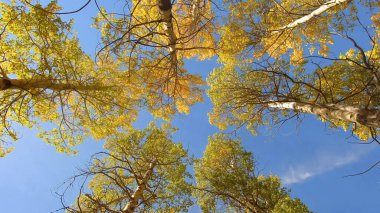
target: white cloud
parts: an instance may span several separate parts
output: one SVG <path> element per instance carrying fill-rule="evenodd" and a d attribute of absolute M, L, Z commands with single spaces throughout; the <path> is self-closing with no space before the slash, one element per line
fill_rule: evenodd
<path fill-rule="evenodd" d="M 284 185 L 289 185 L 302 182 L 308 179 L 332 170 L 339 167 L 353 163 L 359 160 L 359 159 L 370 151 L 370 149 L 359 149 L 357 150 L 352 150 L 349 152 L 343 154 L 333 153 L 321 153 L 316 156 L 313 161 L 308 161 L 294 166 L 290 166 L 287 172 L 283 175 L 281 177 Z"/>

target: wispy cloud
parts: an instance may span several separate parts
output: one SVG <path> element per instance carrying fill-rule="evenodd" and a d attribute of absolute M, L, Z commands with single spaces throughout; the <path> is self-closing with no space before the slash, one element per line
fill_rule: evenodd
<path fill-rule="evenodd" d="M 290 166 L 287 172 L 281 177 L 284 185 L 289 185 L 302 182 L 308 179 L 332 170 L 339 167 L 353 163 L 359 160 L 363 156 L 367 154 L 371 149 L 361 149 L 359 150 L 352 150 L 343 154 L 333 152 L 327 153 L 321 153 L 316 156 L 313 161 L 308 161 L 294 166 Z"/>

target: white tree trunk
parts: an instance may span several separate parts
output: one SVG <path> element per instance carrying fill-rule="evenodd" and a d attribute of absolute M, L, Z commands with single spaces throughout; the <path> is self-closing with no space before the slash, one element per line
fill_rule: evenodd
<path fill-rule="evenodd" d="M 343 3 L 351 1 L 352 0 L 330 0 L 323 4 L 318 8 L 313 11 L 309 14 L 298 19 L 278 29 L 272 32 L 274 34 L 282 31 L 282 30 L 294 28 L 301 24 L 305 23 L 315 17 L 325 12 L 329 9 Z"/>
<path fill-rule="evenodd" d="M 129 202 L 124 208 L 122 211 L 124 213 L 133 213 L 137 206 L 140 199 L 141 200 L 143 197 L 143 193 L 146 188 L 146 186 L 151 177 L 153 170 L 155 166 L 155 162 L 153 162 L 149 164 L 149 168 L 148 169 L 145 173 L 140 183 L 138 183 L 138 186 L 132 195 Z"/>
<path fill-rule="evenodd" d="M 332 119 L 336 119 L 360 124 L 366 126 L 374 128 L 380 128 L 380 110 L 372 109 L 374 110 L 362 109 L 355 107 L 349 106 L 345 106 L 333 104 L 323 105 L 307 103 L 291 102 L 274 102 L 267 104 L 268 107 L 282 109 L 289 109 L 302 112 L 316 115 L 328 120 Z"/>
<path fill-rule="evenodd" d="M 163 21 L 165 34 L 167 35 L 169 42 L 168 41 L 168 46 L 170 57 L 171 63 L 171 67 L 174 68 L 176 67 L 178 63 L 177 56 L 177 52 L 176 48 L 177 38 L 175 34 L 172 19 L 173 18 L 171 1 L 169 0 L 160 0 L 159 2 L 159 6 L 161 17 Z"/>
<path fill-rule="evenodd" d="M 200 15 L 200 9 L 203 7 L 201 6 L 205 7 L 205 5 L 202 5 L 202 4 L 201 0 L 194 0 L 193 4 L 192 5 L 192 11 L 191 13 L 193 14 L 191 14 L 193 18 L 193 22 L 196 23 L 198 19 L 198 18 Z"/>
<path fill-rule="evenodd" d="M 194 0 L 194 2 L 192 6 L 192 15 L 193 17 L 197 17 L 198 15 L 199 7 L 201 6 L 200 4 L 200 0 Z"/>

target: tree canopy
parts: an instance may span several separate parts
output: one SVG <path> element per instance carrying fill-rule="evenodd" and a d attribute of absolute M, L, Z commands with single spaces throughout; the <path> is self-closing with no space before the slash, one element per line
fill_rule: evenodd
<path fill-rule="evenodd" d="M 329 123 L 330 127 L 340 127 L 346 130 L 349 129 L 362 140 L 376 139 L 380 122 L 379 101 L 379 26 L 377 21 L 379 4 L 371 1 L 293 1 L 237 1 L 229 4 L 230 11 L 226 23 L 221 29 L 220 50 L 219 59 L 223 66 L 214 70 L 207 79 L 210 89 L 208 93 L 215 106 L 210 115 L 210 122 L 224 129 L 231 125 L 239 127 L 245 125 L 255 133 L 258 126 L 279 123 L 302 113 L 312 114 Z M 372 21 L 363 19 L 359 14 L 363 9 Z"/>
<path fill-rule="evenodd" d="M 126 3 L 123 11 L 109 11 L 98 6 L 99 14 L 94 19 L 94 25 L 102 34 L 100 47 L 94 60 L 84 52 L 71 29 L 72 21 L 62 21 L 60 15 L 65 14 L 56 2 L 52 2 L 45 7 L 25 1 L 14 1 L 2 4 L 1 11 L 2 38 L 1 87 L 2 93 L 1 118 L 1 156 L 12 150 L 9 140 L 17 140 L 18 134 L 13 127 L 16 123 L 29 127 L 39 127 L 41 137 L 62 152 L 75 153 L 70 147 L 80 143 L 87 135 L 99 140 L 110 136 L 117 128 L 130 126 L 142 108 L 146 108 L 156 117 L 168 121 L 177 113 L 189 113 L 189 107 L 203 99 L 203 87 L 205 83 L 199 75 L 188 72 L 184 67 L 184 60 L 195 57 L 202 60 L 218 55 L 222 66 L 214 70 L 208 78 L 209 92 L 214 108 L 210 115 L 210 122 L 223 129 L 229 126 L 246 126 L 254 132 L 258 126 L 278 123 L 303 113 L 315 115 L 332 126 L 350 130 L 362 140 L 376 139 L 380 125 L 378 108 L 379 90 L 379 56 L 378 3 L 370 1 L 333 0 L 324 2 L 294 1 L 242 1 L 228 2 L 218 5 L 211 1 L 180 1 L 173 3 L 167 0 L 147 1 L 140 0 Z M 213 5 L 227 8 L 227 18 L 217 17 L 226 13 L 214 13 Z M 349 49 L 333 44 L 339 39 L 343 40 Z M 367 12 L 369 21 L 359 15 L 360 10 Z M 362 34 L 365 39 L 358 41 L 353 34 Z M 53 123 L 52 127 L 46 128 L 41 122 Z"/>
<path fill-rule="evenodd" d="M 12 149 L 11 140 L 17 140 L 18 135 L 13 127 L 16 123 L 29 127 L 41 128 L 40 136 L 62 152 L 71 153 L 75 152 L 71 147 L 83 141 L 85 135 L 97 139 L 101 139 L 111 135 L 120 127 L 128 127 L 135 120 L 140 109 L 146 106 L 155 117 L 169 120 L 176 112 L 189 114 L 189 106 L 201 101 L 203 97 L 201 86 L 205 84 L 199 75 L 188 73 L 184 67 L 183 59 L 197 56 L 201 59 L 210 58 L 214 53 L 214 41 L 209 28 L 213 28 L 210 4 L 204 5 L 200 3 L 199 8 L 193 11 L 186 2 L 180 2 L 173 7 L 170 1 L 162 1 L 163 6 L 153 5 L 148 1 L 135 1 L 129 8 L 130 14 L 119 15 L 115 12 L 109 12 L 99 8 L 99 16 L 95 18 L 94 26 L 102 32 L 102 47 L 98 52 L 96 60 L 91 58 L 80 48 L 78 40 L 71 30 L 72 21 L 61 21 L 58 2 L 52 2 L 44 8 L 40 5 L 22 1 L 14 1 L 9 4 L 1 2 L 2 26 L 1 51 L 4 59 L 1 63 L 1 79 L 0 83 L 2 103 L 0 107 L 2 127 L 0 127 L 1 138 L 0 153 L 2 157 Z M 53 128 L 48 130 L 40 122 L 54 123 Z M 183 20 L 183 23 L 173 25 L 173 18 Z"/>
<path fill-rule="evenodd" d="M 276 176 L 271 176 L 257 175 L 255 169 L 255 163 L 252 154 L 243 149 L 240 141 L 229 138 L 225 135 L 219 134 L 210 137 L 203 157 L 195 162 L 195 174 L 197 185 L 195 193 L 198 199 L 198 203 L 204 212 L 217 212 L 221 210 L 229 209 L 234 212 L 297 212 L 301 213 L 305 212 L 309 212 L 306 206 L 298 199 L 292 199 L 289 195 L 286 189 L 281 186 L 280 179 Z"/>
<path fill-rule="evenodd" d="M 115 135 L 105 143 L 106 152 L 102 152 L 94 155 L 92 165 L 87 169 L 82 170 L 73 180 L 74 181 L 81 177 L 88 178 L 93 178 L 88 182 L 89 193 L 86 192 L 85 188 L 81 189 L 75 204 L 65 208 L 70 212 L 178 212 L 186 210 L 192 203 L 190 198 L 191 190 L 190 184 L 187 179 L 191 176 L 186 171 L 187 164 L 189 160 L 186 152 L 179 143 L 174 143 L 171 138 L 173 128 L 166 126 L 161 129 L 156 127 L 152 122 L 149 127 L 143 130 L 136 130 L 132 129 L 126 133 L 120 133 Z"/>
<path fill-rule="evenodd" d="M 117 134 L 104 144 L 108 152 L 95 153 L 91 166 L 82 170 L 69 181 L 69 186 L 78 181 L 83 181 L 75 204 L 63 207 L 69 212 L 179 212 L 186 211 L 193 203 L 195 197 L 204 212 L 217 212 L 229 209 L 238 212 L 295 212 L 300 213 L 309 212 L 306 206 L 298 199 L 292 199 L 285 188 L 281 186 L 280 179 L 276 176 L 256 175 L 253 156 L 242 147 L 239 140 L 234 140 L 223 134 L 211 136 L 203 157 L 200 159 L 196 159 L 194 168 L 195 172 L 196 184 L 192 184 L 192 177 L 185 169 L 193 161 L 187 155 L 187 151 L 183 149 L 180 143 L 174 143 L 171 139 L 174 128 L 165 125 L 160 129 L 153 122 L 145 130 L 131 130 L 126 133 Z M 64 200 L 66 194 L 62 194 L 60 199 Z M 83 186 L 88 182 L 88 190 Z"/>
<path fill-rule="evenodd" d="M 109 66 L 98 65 L 80 48 L 78 40 L 71 32 L 71 23 L 62 21 L 59 16 L 44 12 L 44 10 L 55 11 L 59 9 L 58 5 L 53 2 L 43 9 L 38 5 L 33 7 L 23 4 L 19 5 L 15 3 L 9 4 L 2 2 L 0 7 L 2 31 L 0 45 L 3 60 L 1 62 L 1 79 L 0 83 L 1 93 L 0 115 L 1 119 L 0 132 L 1 137 L 0 152 L 2 156 L 10 150 L 7 145 L 10 139 L 17 140 L 18 134 L 13 127 L 16 123 L 30 128 L 35 127 L 41 130 L 40 137 L 56 147 L 58 151 L 69 153 L 74 151 L 69 148 L 83 141 L 84 136 L 91 134 L 94 138 L 100 138 L 114 131 L 116 127 L 126 126 L 135 120 L 137 114 L 138 90 L 120 76 L 120 72 Z M 46 130 L 44 122 L 55 124 L 52 128 Z"/>
<path fill-rule="evenodd" d="M 85 177 L 75 204 L 64 207 L 68 212 L 173 212 L 186 211 L 196 201 L 204 212 L 230 211 L 243 212 L 310 212 L 299 199 L 293 199 L 278 177 L 257 174 L 253 155 L 244 149 L 239 141 L 222 133 L 211 136 L 203 157 L 194 161 L 180 143 L 174 143 L 171 136 L 175 128 L 171 126 L 171 119 L 181 113 L 190 114 L 190 107 L 203 100 L 205 93 L 212 100 L 213 108 L 209 115 L 209 122 L 222 130 L 245 127 L 257 135 L 259 127 L 280 124 L 292 118 L 310 114 L 327 123 L 330 127 L 348 130 L 365 143 L 378 140 L 380 124 L 380 50 L 379 46 L 380 28 L 380 2 L 376 0 L 275 1 L 253 0 L 220 1 L 180 0 L 140 0 L 122 1 L 112 8 L 103 7 L 95 0 L 88 0 L 78 9 L 66 12 L 56 0 L 44 5 L 28 0 L 13 0 L 0 3 L 0 158 L 13 151 L 13 141 L 19 140 L 19 126 L 37 129 L 39 137 L 55 147 L 60 153 L 75 154 L 74 147 L 88 138 L 105 141 L 104 152 L 94 154 L 91 166 L 74 178 Z M 93 18 L 93 27 L 100 32 L 99 45 L 94 56 L 83 50 L 73 27 L 74 20 L 62 16 L 82 12 L 93 1 L 99 14 Z M 188 60 L 218 60 L 221 66 L 213 70 L 205 81 L 198 72 L 185 68 Z M 142 131 L 132 127 L 142 110 L 152 114 L 161 128 L 152 123 Z M 194 181 L 187 167 L 194 163 Z"/>

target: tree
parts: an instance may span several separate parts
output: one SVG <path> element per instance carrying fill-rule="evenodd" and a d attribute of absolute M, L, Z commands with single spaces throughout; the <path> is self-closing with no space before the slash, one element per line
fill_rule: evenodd
<path fill-rule="evenodd" d="M 199 75 L 189 73 L 184 67 L 184 59 L 195 57 L 202 59 L 209 58 L 214 55 L 214 36 L 213 15 L 210 1 L 195 1 L 181 0 L 174 3 L 169 0 L 134 0 L 122 6 L 126 12 L 108 11 L 102 9 L 95 22 L 102 33 L 103 46 L 99 52 L 104 52 L 104 57 L 113 57 L 120 61 L 119 68 L 127 73 L 135 73 L 143 79 L 139 82 L 144 86 L 144 93 L 148 96 L 147 103 L 148 107 L 155 116 L 169 120 L 177 111 L 181 113 L 189 113 L 189 106 L 203 100 L 203 91 L 199 86 L 204 86 L 204 82 Z"/>
<path fill-rule="evenodd" d="M 221 45 L 220 60 L 223 64 L 222 68 L 215 69 L 208 79 L 210 87 L 209 94 L 215 107 L 210 115 L 210 121 L 223 129 L 230 125 L 242 126 L 247 125 L 254 133 L 259 125 L 280 123 L 302 113 L 315 115 L 332 126 L 350 130 L 362 140 L 376 139 L 380 125 L 379 94 L 379 26 L 375 20 L 368 26 L 363 25 L 363 16 L 359 16 L 359 10 L 365 10 L 370 16 L 365 18 L 376 20 L 379 5 L 371 1 L 356 2 L 352 1 L 294 1 L 290 0 L 278 2 L 274 1 L 243 1 L 230 4 L 231 11 L 227 23 L 221 30 Z M 339 40 L 353 47 L 347 51 L 341 50 L 341 46 L 333 43 Z M 360 41 L 353 36 L 353 32 L 363 34 Z M 309 49 L 308 53 L 305 48 Z"/>
<path fill-rule="evenodd" d="M 239 140 L 234 140 L 222 134 L 218 134 L 210 137 L 203 157 L 195 162 L 195 174 L 197 185 L 196 195 L 198 199 L 198 202 L 204 212 L 216 212 L 219 208 L 224 209 L 231 209 L 231 211 L 242 212 L 309 212 L 306 206 L 298 199 L 292 199 L 289 195 L 286 189 L 281 187 L 280 179 L 275 176 L 271 176 L 255 175 L 255 169 L 254 160 L 251 153 L 244 150 Z"/>
<path fill-rule="evenodd" d="M 76 153 L 71 147 L 81 143 L 85 137 L 90 136 L 96 139 L 103 139 L 112 134 L 120 127 L 128 127 L 136 118 L 140 109 L 146 107 L 157 117 L 169 120 L 177 112 L 188 113 L 190 106 L 202 100 L 204 81 L 197 75 L 188 73 L 183 67 L 183 59 L 198 55 L 202 59 L 213 56 L 213 39 L 208 30 L 212 30 L 212 15 L 210 6 L 198 1 L 195 8 L 190 3 L 181 1 L 173 6 L 171 2 L 162 0 L 154 3 L 147 1 L 139 1 L 125 2 L 130 14 L 116 15 L 119 11 L 107 13 L 104 8 L 99 8 L 99 15 L 95 20 L 95 24 L 102 33 L 103 48 L 98 52 L 96 61 L 90 58 L 80 47 L 78 40 L 71 32 L 72 21 L 66 22 L 61 20 L 60 15 L 74 13 L 72 12 L 62 12 L 57 2 L 52 2 L 45 7 L 25 1 L 12 1 L 12 3 L 1 3 L 1 31 L 0 50 L 2 55 L 0 79 L 0 134 L 1 138 L 0 149 L 0 156 L 4 156 L 13 149 L 10 141 L 17 140 L 19 135 L 14 129 L 15 125 L 38 128 L 40 137 L 57 148 L 59 152 Z M 175 25 L 173 19 L 182 20 Z M 75 12 L 80 12 L 89 2 Z M 204 47 L 195 46 L 202 42 Z M 52 125 L 47 127 L 41 121 Z"/>
<path fill-rule="evenodd" d="M 245 211 L 256 212 L 308 212 L 307 208 L 300 200 L 291 198 L 286 189 L 281 187 L 280 178 L 272 176 L 255 175 L 252 154 L 244 150 L 239 140 L 233 140 L 222 134 L 216 135 L 209 138 L 209 142 L 203 157 L 195 162 L 196 187 L 191 184 L 192 176 L 186 171 L 187 167 L 192 161 L 188 158 L 187 153 L 180 144 L 172 141 L 171 135 L 173 131 L 172 127 L 165 125 L 161 128 L 156 127 L 152 122 L 147 129 L 141 130 L 132 129 L 124 133 L 119 133 L 105 143 L 105 149 L 108 151 L 95 154 L 90 167 L 81 171 L 68 182 L 70 187 L 75 182 L 82 181 L 76 203 L 70 206 L 64 205 L 64 199 L 67 187 L 60 196 L 65 209 L 69 212 L 173 212 L 186 211 L 192 204 L 191 192 L 193 192 L 204 212 L 214 212 L 217 208 L 223 211 L 231 209 L 241 212 Z"/>
<path fill-rule="evenodd" d="M 84 189 L 83 184 L 75 204 L 64 208 L 69 212 L 148 212 L 152 211 L 157 212 L 175 212 L 184 211 L 193 204 L 190 198 L 191 192 L 191 187 L 187 180 L 190 176 L 186 170 L 188 160 L 187 151 L 183 149 L 181 144 L 172 142 L 171 135 L 173 130 L 170 126 L 165 126 L 161 129 L 151 123 L 148 128 L 141 130 L 137 130 L 131 129 L 125 133 L 116 134 L 113 138 L 107 141 L 105 145 L 107 152 L 102 152 L 94 155 L 92 164 L 87 170 L 83 170 L 80 174 L 73 178 L 73 182 L 82 176 L 86 180 L 91 177 L 93 178 L 88 182 L 89 193 Z"/>
<path fill-rule="evenodd" d="M 139 97 L 138 88 L 132 86 L 130 82 L 126 82 L 115 69 L 110 66 L 97 65 L 81 49 L 77 38 L 71 34 L 71 22 L 64 22 L 56 15 L 44 12 L 44 10 L 55 11 L 59 10 L 59 6 L 53 2 L 43 9 L 39 4 L 33 7 L 23 4 L 17 4 L 15 0 L 12 4 L 1 3 L 0 8 L 1 18 L 0 22 L 1 30 L 0 50 L 2 57 L 0 65 L 0 115 L 1 119 L 0 130 L 1 141 L 0 146 L 0 156 L 3 156 L 13 148 L 8 143 L 11 139 L 17 140 L 18 134 L 13 128 L 16 123 L 30 128 L 35 127 L 41 130 L 40 137 L 56 147 L 58 151 L 69 153 L 76 152 L 69 148 L 83 141 L 84 136 L 91 134 L 95 138 L 101 138 L 113 131 L 116 127 L 129 125 L 135 118 L 137 114 L 137 105 Z M 46 127 L 43 122 L 51 123 L 56 125 Z"/>

